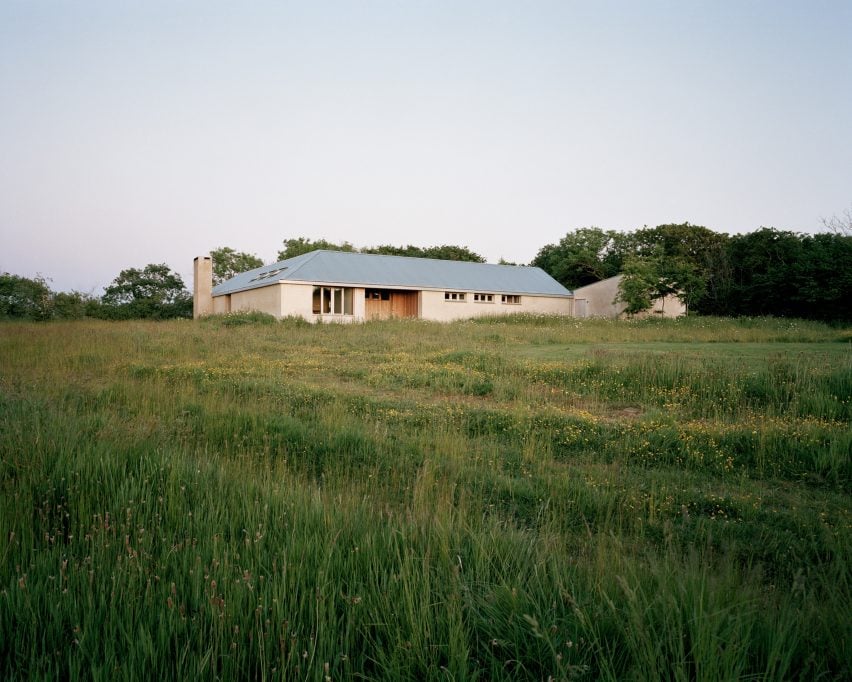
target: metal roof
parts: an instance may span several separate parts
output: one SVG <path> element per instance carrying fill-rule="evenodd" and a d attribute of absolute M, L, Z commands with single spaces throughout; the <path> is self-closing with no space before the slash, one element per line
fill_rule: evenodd
<path fill-rule="evenodd" d="M 316 250 L 296 257 L 239 274 L 213 288 L 213 296 L 252 289 L 286 281 L 388 288 L 435 289 L 570 297 L 572 293 L 539 268 L 535 267 L 490 264 L 398 256 L 322 250 Z"/>

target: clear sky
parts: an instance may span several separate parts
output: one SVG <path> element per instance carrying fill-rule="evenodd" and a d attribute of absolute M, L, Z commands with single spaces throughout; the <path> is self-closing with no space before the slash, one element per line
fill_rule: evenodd
<path fill-rule="evenodd" d="M 784 0 L 517 2 L 452 0 L 331 2 L 97 1 L 0 0 L 0 271 L 52 277 L 54 289 L 98 292 L 124 268 L 166 261 L 191 285 L 191 258 L 225 245 L 273 260 L 284 238 L 302 236 L 364 244 L 463 244 L 488 258 L 524 262 L 572 229 L 591 225 L 622 230 L 684 220 L 730 234 L 770 226 L 804 232 L 821 230 L 820 218 L 841 214 L 852 202 L 852 1 Z"/>

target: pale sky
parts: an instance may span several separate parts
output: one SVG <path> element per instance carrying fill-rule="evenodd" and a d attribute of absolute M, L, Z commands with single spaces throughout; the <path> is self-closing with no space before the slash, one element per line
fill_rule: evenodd
<path fill-rule="evenodd" d="M 489 259 L 529 262 L 541 247 L 584 225 L 623 230 L 685 220 L 722 232 L 748 232 L 765 225 L 807 233 L 821 230 L 820 220 L 852 207 L 852 0 L 610 2 L 380 1 L 342 2 L 87 1 L 0 0 L 0 272 L 51 277 L 53 289 L 99 293 L 122 269 L 165 261 L 191 286 L 191 258 L 223 245 L 254 253 L 270 263 L 286 237 L 302 236 L 364 244 L 464 244 Z"/>

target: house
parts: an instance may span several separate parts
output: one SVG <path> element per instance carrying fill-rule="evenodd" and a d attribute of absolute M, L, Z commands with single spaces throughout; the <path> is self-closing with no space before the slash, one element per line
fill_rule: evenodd
<path fill-rule="evenodd" d="M 448 321 L 486 315 L 529 313 L 572 315 L 572 293 L 539 268 L 323 250 L 318 250 L 242 273 L 212 288 L 212 260 L 208 257 L 197 257 L 194 264 L 194 316 L 253 310 L 269 313 L 277 317 L 299 316 L 311 321 L 359 321 L 392 318 L 415 318 L 440 321 Z"/>
<path fill-rule="evenodd" d="M 618 275 L 575 289 L 573 293 L 574 297 L 573 315 L 577 317 L 593 317 L 616 318 L 622 317 L 627 306 L 624 302 L 616 302 L 622 275 Z M 686 315 L 686 305 L 676 296 L 670 295 L 663 298 L 659 298 L 654 300 L 651 308 L 638 315 L 643 317 L 654 316 L 671 318 Z"/>

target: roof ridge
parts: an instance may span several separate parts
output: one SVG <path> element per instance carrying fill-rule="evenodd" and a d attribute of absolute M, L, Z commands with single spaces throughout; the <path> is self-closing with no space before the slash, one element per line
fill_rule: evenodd
<path fill-rule="evenodd" d="M 349 255 L 398 259 L 419 260 L 428 260 L 447 263 L 462 263 L 471 265 L 536 269 L 542 269 L 537 266 L 517 264 L 494 263 L 442 258 L 433 258 L 425 256 L 419 256 L 396 254 L 372 253 L 367 253 L 359 251 L 347 251 L 331 249 L 316 249 L 313 253 L 328 253 Z"/>

